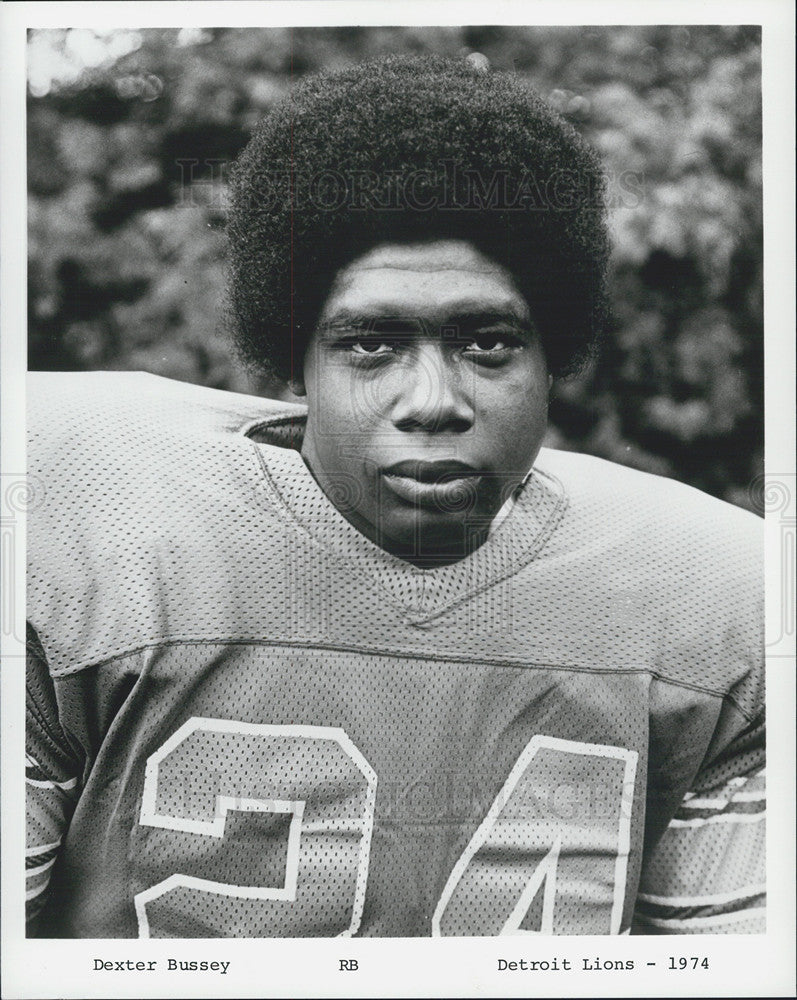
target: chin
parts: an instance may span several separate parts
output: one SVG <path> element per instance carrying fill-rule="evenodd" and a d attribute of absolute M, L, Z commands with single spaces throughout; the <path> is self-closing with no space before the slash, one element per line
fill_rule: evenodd
<path fill-rule="evenodd" d="M 418 564 L 424 561 L 440 564 L 461 559 L 475 549 L 486 537 L 489 520 L 479 519 L 474 522 L 472 513 L 464 514 L 432 514 L 428 512 L 409 511 L 404 517 L 389 518 L 389 522 L 383 522 L 381 544 L 391 553 Z"/>

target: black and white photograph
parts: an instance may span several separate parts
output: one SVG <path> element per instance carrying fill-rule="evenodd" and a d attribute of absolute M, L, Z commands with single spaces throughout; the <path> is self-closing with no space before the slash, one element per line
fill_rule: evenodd
<path fill-rule="evenodd" d="M 4 397 L 25 450 L 3 443 L 4 650 L 4 757 L 24 762 L 25 783 L 4 765 L 4 953 L 43 954 L 46 974 L 12 965 L 25 996 L 440 995 L 530 996 L 717 995 L 717 982 L 784 996 L 793 967 L 793 699 L 795 479 L 785 430 L 793 362 L 793 315 L 772 312 L 793 284 L 793 269 L 773 280 L 766 158 L 768 18 L 710 23 L 612 23 L 533 23 L 494 23 L 485 5 L 472 23 L 402 24 L 395 10 L 359 18 L 343 4 L 260 5 L 261 23 L 228 24 L 221 5 L 173 4 L 144 23 L 52 17 L 24 25 L 24 124 L 15 314 L 24 325 L 3 359 Z M 435 957 L 470 953 L 473 985 Z M 732 967 L 734 956 L 773 956 L 769 973 Z M 381 976 L 364 939 L 388 939 Z M 254 955 L 276 964 L 271 984 L 255 973 Z M 777 833 L 766 833 L 767 780 Z M 786 6 L 769 5 L 769 22 L 787 22 Z M 767 690 L 777 736 L 766 738 Z M 417 939 L 460 938 L 425 951 Z M 72 955 L 59 988 L 56 957 Z"/>

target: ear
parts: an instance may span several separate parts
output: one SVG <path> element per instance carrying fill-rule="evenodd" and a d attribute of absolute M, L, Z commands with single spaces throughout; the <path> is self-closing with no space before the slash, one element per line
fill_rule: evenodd
<path fill-rule="evenodd" d="M 300 375 L 292 378 L 288 379 L 287 385 L 294 394 L 294 395 L 303 397 L 306 396 L 306 389 L 304 381 Z"/>

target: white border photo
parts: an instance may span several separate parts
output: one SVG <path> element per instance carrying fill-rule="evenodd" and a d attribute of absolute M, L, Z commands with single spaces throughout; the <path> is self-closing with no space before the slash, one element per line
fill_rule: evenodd
<path fill-rule="evenodd" d="M 786 0 L 708 0 L 699 7 L 684 0 L 596 3 L 579 0 L 500 0 L 496 3 L 413 0 L 398 6 L 379 0 L 302 0 L 256 3 L 10 3 L 0 9 L 0 282 L 1 529 L 0 632 L 2 648 L 2 996 L 10 998 L 241 997 L 424 997 L 433 996 L 539 997 L 788 996 L 795 988 L 795 671 L 795 553 L 797 494 L 794 454 L 794 14 Z M 556 937 L 524 932 L 515 937 L 287 939 L 30 939 L 25 937 L 24 712 L 26 511 L 40 500 L 46 484 L 26 475 L 27 272 L 26 157 L 27 34 L 30 29 L 83 28 L 101 30 L 148 28 L 373 26 L 530 25 L 760 25 L 762 42 L 764 263 L 765 474 L 751 488 L 765 517 L 768 753 L 767 931 L 759 935 Z M 294 863 L 303 803 L 285 801 L 278 807 L 289 819 Z M 371 769 L 345 735 L 335 738 L 360 769 L 373 797 Z M 147 823 L 158 825 L 153 792 L 147 799 Z M 462 872 L 455 868 L 444 890 L 450 897 Z M 481 842 L 475 837 L 462 859 L 463 869 Z M 520 777 L 514 770 L 507 780 L 510 794 Z M 632 771 L 627 750 L 622 752 L 626 778 Z M 541 747 L 557 743 L 551 737 L 535 737 Z M 278 727 L 260 726 L 270 739 Z"/>

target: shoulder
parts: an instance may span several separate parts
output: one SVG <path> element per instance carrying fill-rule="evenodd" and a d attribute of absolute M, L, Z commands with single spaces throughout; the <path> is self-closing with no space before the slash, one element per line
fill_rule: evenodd
<path fill-rule="evenodd" d="M 545 451 L 538 462 L 538 469 L 560 481 L 567 497 L 567 508 L 545 547 L 546 561 L 576 583 L 565 584 L 578 594 L 571 602 L 573 620 L 583 620 L 583 631 L 593 627 L 594 616 L 605 622 L 618 643 L 634 663 L 648 662 L 659 678 L 724 694 L 733 689 L 735 701 L 750 719 L 763 705 L 764 542 L 762 520 L 753 514 L 723 502 L 683 484 L 579 454 Z"/>
<path fill-rule="evenodd" d="M 646 473 L 587 455 L 543 449 L 536 464 L 539 469 L 561 481 L 568 499 L 568 522 L 571 532 L 585 542 L 589 537 L 594 544 L 627 545 L 630 551 L 642 553 L 675 571 L 681 559 L 686 566 L 702 562 L 701 578 L 710 573 L 762 571 L 763 549 L 763 521 L 753 513 L 712 497 L 681 482 Z"/>
<path fill-rule="evenodd" d="M 608 502 L 628 506 L 628 512 L 632 513 L 640 502 L 653 509 L 676 507 L 675 513 L 703 514 L 710 511 L 713 515 L 721 511 L 732 517 L 736 514 L 743 520 L 759 520 L 749 513 L 676 480 L 645 472 L 597 457 L 581 453 L 542 448 L 535 466 L 561 480 L 571 498 L 594 505 L 604 505 Z"/>
<path fill-rule="evenodd" d="M 29 374 L 27 383 L 28 423 L 32 440 L 45 443 L 78 434 L 96 439 L 109 439 L 113 433 L 125 434 L 125 430 L 147 426 L 153 431 L 180 433 L 211 431 L 240 432 L 249 422 L 283 414 L 287 416 L 304 412 L 302 407 L 254 396 L 198 386 L 141 372 L 74 372 L 66 373 L 37 372 Z"/>
<path fill-rule="evenodd" d="M 230 577 L 257 543 L 265 550 L 264 560 L 285 530 L 266 485 L 262 465 L 263 447 L 249 438 L 248 430 L 268 420 L 305 412 L 302 407 L 180 383 L 144 374 L 82 373 L 31 376 L 29 388 L 29 473 L 37 478 L 39 502 L 28 509 L 28 613 L 55 670 L 71 669 L 72 664 L 96 661 L 118 646 L 130 649 L 143 636 L 166 636 L 185 610 L 200 606 L 210 592 L 216 609 L 238 592 Z"/>
<path fill-rule="evenodd" d="M 294 404 L 192 385 L 143 373 L 98 372 L 94 373 L 38 373 L 28 376 L 28 472 L 40 478 L 46 502 L 35 514 L 85 511 L 92 516 L 108 508 L 112 513 L 114 499 L 132 515 L 136 498 L 154 513 L 169 498 L 186 505 L 196 493 L 205 496 L 212 491 L 228 496 L 230 485 L 258 468 L 249 431 L 271 421 L 301 419 L 305 408 Z"/>
<path fill-rule="evenodd" d="M 209 474 L 218 475 L 252 448 L 246 430 L 266 420 L 302 415 L 303 408 L 293 404 L 188 384 L 144 373 L 93 372 L 89 373 L 31 373 L 27 386 L 29 472 L 44 478 L 43 488 L 71 490 L 73 503 L 78 496 L 77 487 L 103 481 L 110 483 L 118 476 L 144 484 L 166 475 L 168 482 L 202 468 Z"/>

